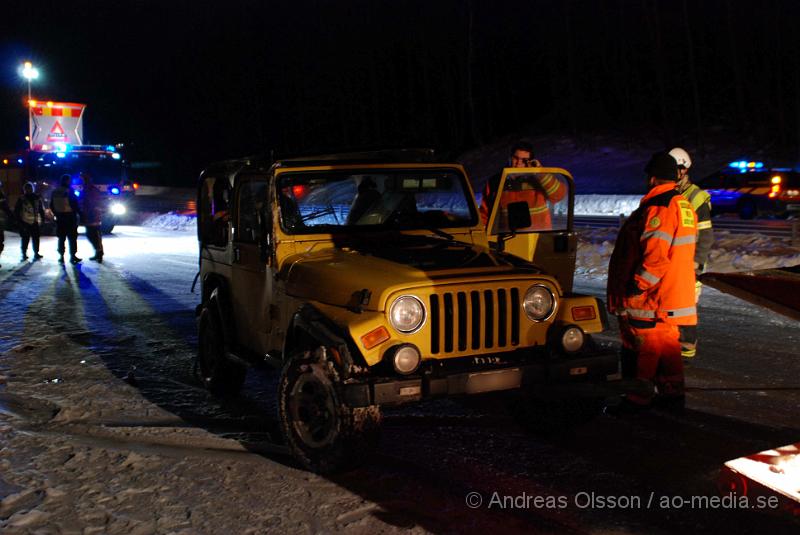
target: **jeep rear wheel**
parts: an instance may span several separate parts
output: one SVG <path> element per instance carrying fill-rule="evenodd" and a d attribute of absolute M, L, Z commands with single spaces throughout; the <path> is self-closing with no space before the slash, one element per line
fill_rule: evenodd
<path fill-rule="evenodd" d="M 218 319 L 211 309 L 204 307 L 201 313 L 199 323 L 198 364 L 200 379 L 208 390 L 213 394 L 220 397 L 231 397 L 237 395 L 241 389 L 246 375 L 246 368 L 225 358 L 225 351 L 224 334 Z"/>
<path fill-rule="evenodd" d="M 279 407 L 281 426 L 287 442 L 294 456 L 306 469 L 323 474 L 351 469 L 364 462 L 377 446 L 380 432 L 381 413 L 378 406 L 351 408 L 343 402 L 336 387 L 336 375 L 329 361 L 306 352 L 292 355 L 283 369 L 279 387 Z"/>
<path fill-rule="evenodd" d="M 537 434 L 551 435 L 566 431 L 591 421 L 601 414 L 605 406 L 605 398 L 581 397 L 561 399 L 544 399 L 524 392 L 520 392 L 509 398 L 509 411 L 519 425 L 527 431 Z"/>

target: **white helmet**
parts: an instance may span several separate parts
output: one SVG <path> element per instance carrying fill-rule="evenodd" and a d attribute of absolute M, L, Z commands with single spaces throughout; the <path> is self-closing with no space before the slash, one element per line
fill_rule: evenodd
<path fill-rule="evenodd" d="M 691 167 L 692 163 L 691 159 L 688 153 L 683 149 L 679 147 L 676 147 L 669 151 L 669 155 L 673 157 L 676 160 L 678 167 L 682 167 L 688 169 Z"/>

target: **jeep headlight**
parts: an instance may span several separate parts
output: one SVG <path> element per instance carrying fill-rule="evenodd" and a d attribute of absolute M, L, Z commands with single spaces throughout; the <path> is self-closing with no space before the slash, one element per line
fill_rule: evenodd
<path fill-rule="evenodd" d="M 423 304 L 417 297 L 408 295 L 399 297 L 394 301 L 390 308 L 389 315 L 389 319 L 392 326 L 397 330 L 403 333 L 412 333 L 417 331 L 423 324 L 425 317 L 425 312 Z"/>
<path fill-rule="evenodd" d="M 523 307 L 528 318 L 534 321 L 542 321 L 549 317 L 553 312 L 555 308 L 555 298 L 551 291 L 546 287 L 542 285 L 535 285 L 527 290 L 523 303 Z"/>
<path fill-rule="evenodd" d="M 562 331 L 561 338 L 561 345 L 565 352 L 570 353 L 575 353 L 583 348 L 585 341 L 585 336 L 582 330 L 578 327 L 574 325 L 570 325 Z"/>

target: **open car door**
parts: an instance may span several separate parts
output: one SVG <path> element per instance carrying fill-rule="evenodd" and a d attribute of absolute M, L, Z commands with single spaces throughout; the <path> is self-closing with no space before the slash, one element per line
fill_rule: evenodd
<path fill-rule="evenodd" d="M 497 190 L 492 198 L 484 200 L 490 208 L 487 227 L 487 234 L 491 246 L 532 262 L 557 279 L 565 293 L 571 293 L 576 260 L 577 236 L 573 229 L 574 181 L 569 172 L 561 168 L 536 167 L 532 168 L 504 168 Z M 521 202 L 527 203 L 527 209 L 530 216 L 530 225 L 524 228 L 511 229 L 509 223 L 509 205 L 514 204 L 518 207 Z"/>

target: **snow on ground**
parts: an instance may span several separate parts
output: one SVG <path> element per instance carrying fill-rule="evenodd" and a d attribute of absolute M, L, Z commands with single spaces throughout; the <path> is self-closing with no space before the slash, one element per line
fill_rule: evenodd
<path fill-rule="evenodd" d="M 18 264 L 18 237 L 8 232 L 0 276 L 4 311 L 29 310 L 22 320 L 2 323 L 7 330 L 0 334 L 0 532 L 6 534 L 49 533 L 305 533 L 317 531 L 379 533 L 408 532 L 405 527 L 381 521 L 381 504 L 372 502 L 334 482 L 248 452 L 241 442 L 177 417 L 180 411 L 161 401 L 142 395 L 159 375 L 148 375 L 146 367 L 178 360 L 188 370 L 189 345 L 177 343 L 163 319 L 153 321 L 151 297 L 142 297 L 143 283 L 114 264 L 144 251 L 168 257 L 191 276 L 197 245 L 193 230 L 197 218 L 172 214 L 147 218 L 149 229 L 119 228 L 136 243 L 106 239 L 106 264 L 63 269 L 54 264 L 53 238 L 44 239 L 44 262 Z M 799 264 L 800 251 L 782 239 L 718 232 L 709 269 L 716 271 L 733 271 Z M 577 279 L 604 281 L 616 229 L 581 230 Z M 219 410 L 201 389 L 173 380 L 168 389 L 175 407 L 209 405 L 210 410 Z M 588 210 L 628 214 L 632 199 L 594 196 L 584 203 Z M 117 355 L 126 352 L 142 359 L 139 369 L 131 368 L 140 383 L 138 388 L 125 384 Z M 22 278 L 40 276 L 47 284 L 23 283 Z M 80 250 L 86 253 L 88 245 L 81 237 Z M 418 525 L 410 531 L 428 531 Z"/>

